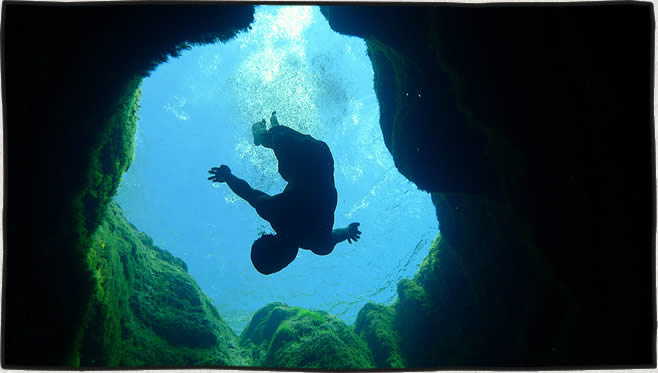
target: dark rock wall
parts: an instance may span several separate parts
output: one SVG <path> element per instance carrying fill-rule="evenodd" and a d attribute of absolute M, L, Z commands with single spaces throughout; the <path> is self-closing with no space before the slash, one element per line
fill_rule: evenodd
<path fill-rule="evenodd" d="M 155 246 L 151 238 L 135 229 L 123 216 L 121 208 L 112 201 L 106 211 L 102 223 L 93 236 L 88 256 L 96 283 L 81 344 L 80 367 L 102 367 L 187 366 L 208 364 L 209 359 L 216 366 L 248 365 L 248 360 L 242 357 L 238 350 L 238 338 L 226 324 L 208 297 L 204 294 L 190 275 L 184 262 L 170 253 Z"/>
<path fill-rule="evenodd" d="M 76 365 L 79 361 L 79 347 L 84 316 L 94 288 L 93 278 L 86 259 L 91 236 L 100 223 L 105 209 L 131 159 L 133 137 L 129 126 L 139 82 L 152 68 L 191 44 L 230 38 L 239 29 L 246 28 L 253 19 L 253 6 L 182 5 L 161 7 L 150 5 L 74 5 L 3 2 L 3 78 L 5 98 L 6 224 L 3 332 L 4 342 L 3 364 L 13 365 Z"/>
<path fill-rule="evenodd" d="M 385 140 L 399 170 L 422 189 L 433 192 L 445 248 L 435 259 L 441 264 L 425 280 L 401 283 L 400 307 L 415 310 L 404 317 L 423 320 L 416 335 L 408 330 L 413 324 L 400 324 L 401 339 L 409 367 L 430 366 L 440 364 L 493 366 L 655 364 L 654 264 L 655 186 L 653 156 L 652 87 L 653 7 L 648 3 L 514 7 L 464 6 L 385 7 L 334 6 L 322 8 L 334 31 L 366 38 L 375 73 L 375 86 L 381 107 L 381 125 Z"/>

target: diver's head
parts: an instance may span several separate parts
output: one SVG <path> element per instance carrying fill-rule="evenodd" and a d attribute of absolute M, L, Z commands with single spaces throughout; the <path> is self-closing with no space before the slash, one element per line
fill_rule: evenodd
<path fill-rule="evenodd" d="M 267 140 L 266 141 L 267 127 L 266 122 L 264 119 L 252 125 L 252 132 L 254 140 L 254 144 L 257 146 L 266 144 Z"/>
<path fill-rule="evenodd" d="M 296 257 L 298 250 L 296 246 L 278 235 L 264 234 L 252 244 L 251 259 L 254 266 L 259 272 L 265 275 L 271 274 L 279 271 L 291 263 Z"/>

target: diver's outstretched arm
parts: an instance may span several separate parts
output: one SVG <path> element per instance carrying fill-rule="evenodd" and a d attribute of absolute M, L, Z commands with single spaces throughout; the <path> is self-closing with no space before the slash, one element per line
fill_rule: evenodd
<path fill-rule="evenodd" d="M 361 233 L 358 229 L 359 223 L 355 222 L 350 224 L 346 228 L 334 229 L 332 232 L 332 237 L 335 245 L 346 240 L 351 244 L 351 241 L 357 242 L 360 237 Z"/>
<path fill-rule="evenodd" d="M 258 209 L 260 202 L 263 202 L 263 199 L 271 198 L 272 197 L 263 192 L 252 188 L 246 181 L 235 176 L 231 172 L 229 167 L 225 165 L 222 165 L 218 168 L 214 167 L 208 172 L 214 175 L 208 178 L 208 179 L 214 182 L 225 182 L 233 192 L 246 201 L 254 208 Z"/>

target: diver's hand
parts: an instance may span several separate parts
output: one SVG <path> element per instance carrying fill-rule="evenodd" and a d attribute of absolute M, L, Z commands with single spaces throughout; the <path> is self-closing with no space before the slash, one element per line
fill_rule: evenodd
<path fill-rule="evenodd" d="M 210 180 L 213 182 L 226 182 L 227 178 L 231 175 L 231 171 L 229 167 L 225 165 L 221 165 L 219 168 L 215 167 L 211 168 L 208 172 L 214 176 L 207 177 L 209 181 Z"/>
<path fill-rule="evenodd" d="M 348 225 L 347 230 L 347 239 L 348 243 L 352 243 L 351 241 L 357 242 L 360 237 L 361 233 L 358 229 L 360 223 L 356 222 Z"/>

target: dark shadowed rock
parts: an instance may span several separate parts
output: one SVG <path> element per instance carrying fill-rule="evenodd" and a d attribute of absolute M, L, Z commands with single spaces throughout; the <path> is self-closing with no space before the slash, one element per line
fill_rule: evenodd
<path fill-rule="evenodd" d="M 408 367 L 463 366 L 647 365 L 654 364 L 655 317 L 652 292 L 655 287 L 654 265 L 655 189 L 651 111 L 653 12 L 650 3 L 587 6 L 482 7 L 437 5 L 418 7 L 384 6 L 334 6 L 321 8 L 334 31 L 365 38 L 375 74 L 375 88 L 381 107 L 380 123 L 386 145 L 392 153 L 398 170 L 422 189 L 432 192 L 442 230 L 439 245 L 415 280 L 400 283 L 397 328 Z"/>

